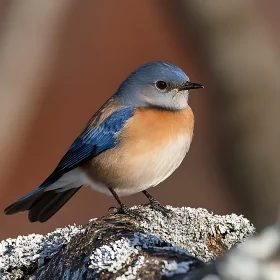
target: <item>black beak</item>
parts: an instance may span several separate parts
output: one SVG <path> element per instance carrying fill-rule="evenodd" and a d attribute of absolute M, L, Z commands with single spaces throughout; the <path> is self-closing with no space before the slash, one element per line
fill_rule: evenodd
<path fill-rule="evenodd" d="M 204 86 L 200 84 L 196 83 L 194 83 L 189 81 L 183 84 L 184 85 L 179 86 L 179 91 L 194 89 L 204 88 Z"/>

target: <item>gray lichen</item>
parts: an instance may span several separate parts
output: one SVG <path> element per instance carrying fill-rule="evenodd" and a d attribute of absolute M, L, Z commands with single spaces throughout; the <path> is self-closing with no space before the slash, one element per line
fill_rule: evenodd
<path fill-rule="evenodd" d="M 57 253 L 62 246 L 70 241 L 71 237 L 77 234 L 77 232 L 84 231 L 80 226 L 78 227 L 74 225 L 58 229 L 53 232 L 48 234 L 45 236 L 38 234 L 31 234 L 27 236 L 19 236 L 15 239 L 11 239 L 11 238 L 1 241 L 0 246 L 0 279 L 6 280 L 10 279 L 14 279 L 15 275 L 19 278 L 24 276 L 24 269 L 32 269 L 32 267 L 39 267 L 43 265 L 46 260 L 50 259 L 53 255 Z"/>
<path fill-rule="evenodd" d="M 172 219 L 168 218 L 159 213 L 152 211 L 145 212 L 145 215 L 149 222 L 143 220 L 140 224 L 141 227 L 159 236 L 166 241 L 172 242 L 183 248 L 195 256 L 200 258 L 205 261 L 209 261 L 214 259 L 218 256 L 214 250 L 210 250 L 206 243 L 210 236 L 222 235 L 221 244 L 228 250 L 234 245 L 239 242 L 243 242 L 245 239 L 254 234 L 255 230 L 254 226 L 245 218 L 241 215 L 239 216 L 235 214 L 220 216 L 222 215 L 215 215 L 202 208 L 192 208 L 188 207 L 174 208 L 168 205 L 167 208 L 171 209 L 175 214 Z"/>
<path fill-rule="evenodd" d="M 126 238 L 122 238 L 96 249 L 90 257 L 90 263 L 89 267 L 99 273 L 105 270 L 111 273 L 116 273 L 121 270 L 122 270 L 124 265 L 128 265 L 131 261 L 131 259 L 137 259 L 130 268 L 123 276 L 128 277 L 132 279 L 136 279 L 137 268 L 138 269 L 145 265 L 145 257 L 140 255 L 141 251 L 159 249 L 176 253 L 180 252 L 183 254 L 188 254 L 186 251 L 171 243 L 167 243 L 160 238 L 150 233 L 144 234 L 135 232 L 132 239 Z M 191 261 L 178 263 L 173 260 L 171 261 L 162 261 L 162 267 L 161 274 L 168 277 L 174 274 L 186 273 L 189 269 Z M 165 246 L 159 246 L 157 245 L 165 243 Z M 122 280 L 121 276 L 117 278 Z"/>
<path fill-rule="evenodd" d="M 186 274 L 176 280 L 280 280 L 280 220 L 275 224 L 265 229 L 259 234 L 252 237 L 245 242 L 236 246 L 221 259 L 204 266 L 199 269 L 192 272 L 192 274 Z"/>
<path fill-rule="evenodd" d="M 164 217 L 161 213 L 152 210 L 148 207 L 139 206 L 133 208 L 147 218 L 141 222 L 125 215 L 113 214 L 97 219 L 92 219 L 86 227 L 69 226 L 55 231 L 45 236 L 33 234 L 26 236 L 20 236 L 16 239 L 8 239 L 0 242 L 0 278 L 6 280 L 22 277 L 23 280 L 32 275 L 36 279 L 55 279 L 62 276 L 66 279 L 94 279 L 102 275 L 101 279 L 152 279 L 161 279 L 162 276 L 169 277 L 180 274 L 184 274 L 202 264 L 201 260 L 206 261 L 213 260 L 237 243 L 241 242 L 254 233 L 254 228 L 247 219 L 234 214 L 223 216 L 214 215 L 205 209 L 179 208 L 167 207 L 173 211 L 173 217 Z"/>
<path fill-rule="evenodd" d="M 112 273 L 115 273 L 121 269 L 122 269 L 123 265 L 128 263 L 129 260 L 132 255 L 138 255 L 138 250 L 133 246 L 128 238 L 122 238 L 106 245 L 104 245 L 94 251 L 90 257 L 91 262 L 90 263 L 89 268 L 94 269 L 98 272 L 101 272 L 102 270 L 106 270 Z"/>

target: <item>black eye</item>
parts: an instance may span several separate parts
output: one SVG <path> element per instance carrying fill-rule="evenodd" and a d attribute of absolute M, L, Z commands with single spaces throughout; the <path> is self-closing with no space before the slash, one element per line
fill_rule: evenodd
<path fill-rule="evenodd" d="M 160 90 L 165 90 L 167 87 L 168 86 L 166 82 L 162 81 L 157 81 L 155 84 L 156 88 Z"/>

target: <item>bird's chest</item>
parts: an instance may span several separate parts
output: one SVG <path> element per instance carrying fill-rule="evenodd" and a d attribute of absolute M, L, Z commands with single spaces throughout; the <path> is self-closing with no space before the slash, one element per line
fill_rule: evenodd
<path fill-rule="evenodd" d="M 138 157 L 143 160 L 147 159 L 147 163 L 152 162 L 155 164 L 157 161 L 163 165 L 168 165 L 168 162 L 174 165 L 176 161 L 180 161 L 185 155 L 189 148 L 192 139 L 193 131 L 193 115 L 189 106 L 187 109 L 179 112 L 159 111 L 139 109 L 131 120 L 130 119 L 120 136 L 120 141 L 119 148 L 123 150 L 123 154 L 136 161 Z"/>
<path fill-rule="evenodd" d="M 119 143 L 112 149 L 108 150 L 101 154 L 92 161 L 95 170 L 93 175 L 99 181 L 108 186 L 114 187 L 120 195 L 125 195 L 137 192 L 158 184 L 172 174 L 175 169 L 179 166 L 189 149 L 192 137 L 193 129 L 193 117 L 191 109 L 189 107 L 181 113 L 164 112 L 160 111 L 158 115 L 154 110 L 137 110 L 133 118 L 128 121 L 118 138 Z"/>
<path fill-rule="evenodd" d="M 124 158 L 127 163 L 124 167 L 131 176 L 135 182 L 138 182 L 138 187 L 140 191 L 149 187 L 157 185 L 171 175 L 180 165 L 189 149 L 191 141 L 191 136 L 186 132 L 166 139 L 158 142 L 157 146 L 155 142 L 150 141 L 151 134 L 147 136 L 146 141 L 141 140 L 135 145 L 134 152 L 128 153 L 123 153 L 125 154 Z M 150 147 L 148 150 L 147 146 Z"/>

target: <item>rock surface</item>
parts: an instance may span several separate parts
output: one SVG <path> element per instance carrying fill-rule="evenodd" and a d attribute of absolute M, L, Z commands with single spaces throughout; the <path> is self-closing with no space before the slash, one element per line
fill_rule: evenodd
<path fill-rule="evenodd" d="M 216 273 L 217 266 L 204 264 L 221 256 L 234 245 L 244 241 L 255 232 L 253 225 L 245 218 L 234 214 L 222 216 L 212 214 L 203 208 L 196 209 L 184 207 L 178 208 L 168 207 L 172 212 L 172 216 L 166 217 L 160 213 L 151 209 L 147 206 L 139 206 L 131 208 L 140 213 L 145 219 L 137 220 L 128 216 L 119 214 L 112 214 L 96 219 L 90 220 L 86 226 L 69 226 L 55 231 L 44 236 L 36 234 L 25 236 L 20 236 L 16 239 L 3 240 L 0 244 L 0 278 L 4 280 L 17 279 L 162 279 L 184 279 L 181 277 L 192 277 L 193 273 L 201 270 L 210 269 Z"/>

